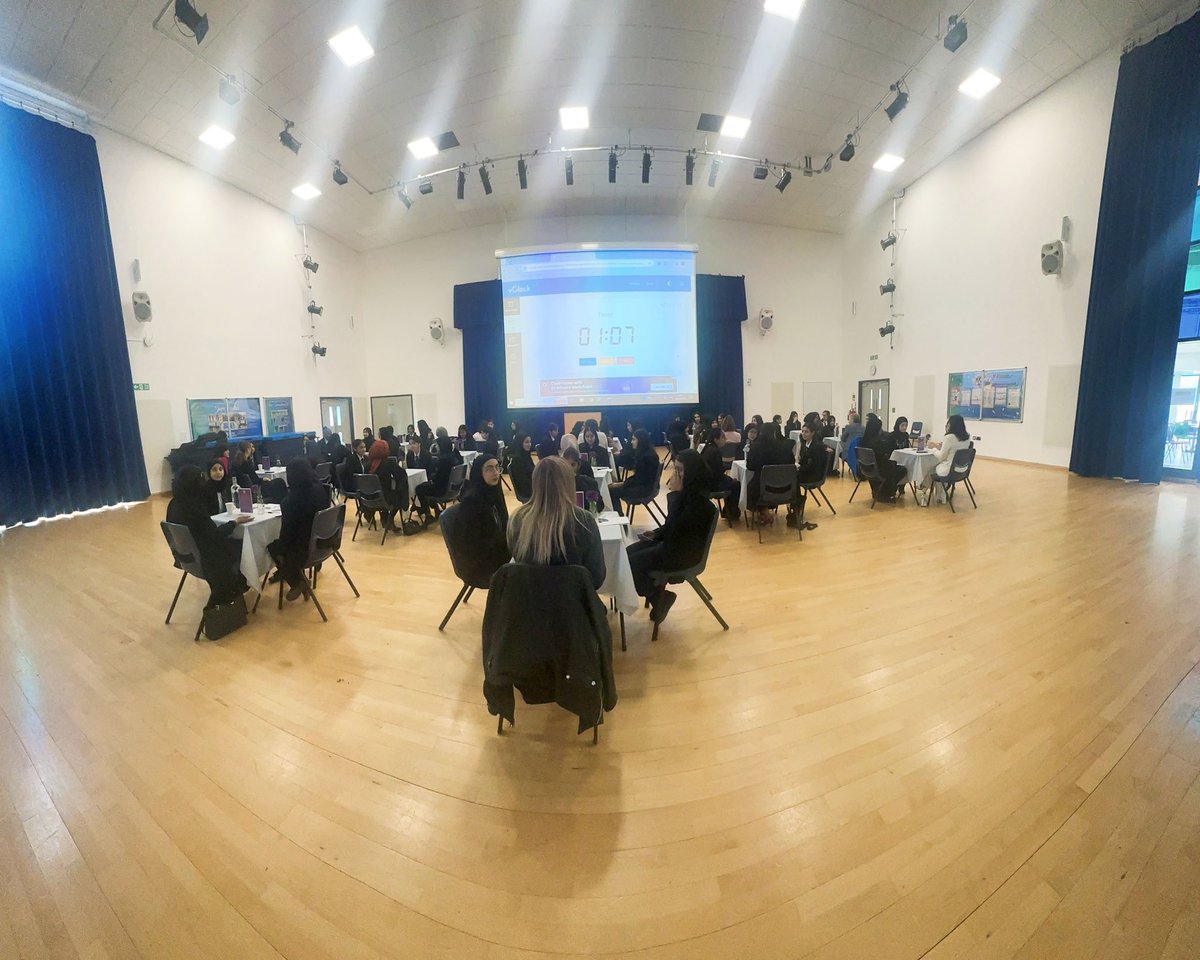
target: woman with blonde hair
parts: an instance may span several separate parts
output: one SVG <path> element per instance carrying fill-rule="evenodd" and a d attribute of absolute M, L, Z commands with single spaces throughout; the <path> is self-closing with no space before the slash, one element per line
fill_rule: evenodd
<path fill-rule="evenodd" d="M 604 582 L 606 571 L 602 545 L 596 520 L 591 514 L 575 505 L 575 477 L 573 469 L 560 457 L 550 457 L 539 461 L 532 474 L 532 490 L 530 500 L 512 515 L 508 527 L 508 540 L 513 558 L 518 563 L 538 565 L 577 565 L 585 567 L 590 572 L 594 588 L 598 589 Z"/>

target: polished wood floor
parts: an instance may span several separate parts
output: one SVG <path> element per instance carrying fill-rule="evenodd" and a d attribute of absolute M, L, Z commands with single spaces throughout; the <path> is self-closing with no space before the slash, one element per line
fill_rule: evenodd
<path fill-rule="evenodd" d="M 0 537 L 0 958 L 516 958 L 586 956 L 665 958 L 1187 958 L 1200 957 L 1200 488 L 1080 480 L 1060 471 L 982 460 L 976 466 L 980 508 L 846 505 L 848 484 L 829 484 L 838 516 L 820 510 L 802 545 L 780 523 L 764 537 L 721 525 L 705 580 L 732 629 L 725 634 L 686 587 L 654 646 L 644 617 L 629 621 L 629 653 L 616 653 L 619 702 L 595 747 L 556 706 L 518 707 L 517 727 L 498 738 L 481 695 L 480 595 L 441 634 L 435 628 L 457 589 L 437 533 L 346 544 L 345 557 L 363 595 L 356 601 L 334 570 L 321 584 L 329 624 L 303 603 L 261 609 L 246 629 L 218 643 L 191 642 L 204 589 L 189 583 L 172 626 L 162 624 L 176 579 L 158 528 L 165 502 L 12 530 Z"/>

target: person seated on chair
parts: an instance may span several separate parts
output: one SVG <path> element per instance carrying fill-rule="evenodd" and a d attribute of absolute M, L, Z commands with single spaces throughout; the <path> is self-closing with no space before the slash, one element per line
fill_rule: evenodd
<path fill-rule="evenodd" d="M 341 488 L 345 494 L 353 494 L 357 492 L 356 476 L 369 472 L 369 464 L 366 447 L 363 440 L 357 438 L 353 444 L 351 453 L 342 463 L 340 471 Z"/>
<path fill-rule="evenodd" d="M 634 454 L 633 465 L 633 474 L 627 476 L 623 482 L 616 482 L 609 485 L 611 500 L 618 515 L 623 515 L 622 501 L 639 500 L 646 498 L 651 494 L 658 479 L 661 467 L 657 452 L 651 444 L 648 432 L 644 429 L 638 429 L 629 442 Z"/>
<path fill-rule="evenodd" d="M 747 456 L 746 469 L 753 474 L 749 477 L 747 491 L 747 507 L 756 510 L 761 486 L 761 473 L 765 466 L 794 464 L 793 445 L 782 438 L 780 425 L 773 421 L 760 429 L 756 439 L 752 440 Z M 769 509 L 763 508 L 758 510 L 758 519 L 760 523 L 772 523 L 774 515 Z"/>
<path fill-rule="evenodd" d="M 508 542 L 514 560 L 519 563 L 542 565 L 576 565 L 585 567 L 589 571 L 594 589 L 599 589 L 605 580 L 606 570 L 602 545 L 596 519 L 588 512 L 575 506 L 573 469 L 562 457 L 552 456 L 538 462 L 533 473 L 531 499 L 514 513 L 509 521 Z"/>
<path fill-rule="evenodd" d="M 463 520 L 462 527 L 469 535 L 466 542 L 457 546 L 466 554 L 466 563 L 472 574 L 467 578 L 472 582 L 487 581 L 494 572 L 511 559 L 508 538 L 509 517 L 501 483 L 501 466 L 496 455 L 485 453 L 477 457 L 471 465 L 470 474 L 460 496 L 456 515 Z"/>
<path fill-rule="evenodd" d="M 446 450 L 436 458 L 433 471 L 425 482 L 417 485 L 414 492 L 419 504 L 423 520 L 427 522 L 433 519 L 439 510 L 436 498 L 445 496 L 449 491 L 451 475 L 454 467 L 463 463 L 463 456 L 448 443 L 439 444 L 439 448 Z M 446 428 L 439 428 L 444 434 Z M 483 459 L 482 455 L 475 459 Z"/>
<path fill-rule="evenodd" d="M 821 416 L 821 425 L 820 434 L 822 439 L 839 436 L 838 425 L 836 419 L 829 410 L 823 410 Z"/>
<path fill-rule="evenodd" d="M 560 430 L 557 422 L 550 422 L 547 427 L 546 433 L 544 437 L 537 447 L 537 454 L 540 460 L 555 456 L 560 453 L 560 447 L 559 438 Z"/>
<path fill-rule="evenodd" d="M 710 478 L 709 492 L 728 495 L 734 489 L 735 483 L 727 474 L 728 467 L 725 454 L 730 451 L 725 441 L 723 430 L 718 426 L 710 435 L 703 451 L 699 452 L 702 459 L 709 472 Z"/>
<path fill-rule="evenodd" d="M 457 432 L 457 446 L 460 451 L 474 451 L 476 448 L 476 443 L 473 437 L 469 433 L 467 426 L 461 423 Z"/>
<path fill-rule="evenodd" d="M 369 450 L 370 446 L 375 442 L 376 438 L 371 428 L 369 427 L 364 427 L 362 431 L 362 440 L 365 447 Z"/>
<path fill-rule="evenodd" d="M 232 601 L 247 590 L 248 586 L 239 569 L 243 541 L 230 539 L 235 527 L 252 519 L 252 515 L 240 514 L 228 521 L 218 524 L 212 520 L 213 512 L 207 478 L 197 466 L 183 466 L 173 482 L 171 499 L 166 509 L 166 522 L 185 526 L 190 532 L 199 552 L 199 560 L 211 593 L 205 608 Z"/>
<path fill-rule="evenodd" d="M 522 504 L 530 499 L 532 492 L 532 476 L 534 469 L 534 463 L 532 457 L 532 438 L 527 434 L 519 433 L 515 438 L 512 448 L 509 469 L 515 495 Z"/>
<path fill-rule="evenodd" d="M 587 454 L 587 462 L 590 468 L 611 466 L 611 453 L 601 441 L 597 430 L 590 426 L 585 426 L 583 433 L 583 439 L 579 446 L 579 455 Z"/>
<path fill-rule="evenodd" d="M 591 473 L 591 468 L 582 463 L 578 449 L 574 447 L 568 447 L 561 455 L 563 460 L 567 462 L 574 472 L 574 490 L 585 494 L 585 504 L 590 500 L 599 500 L 599 484 Z"/>
<path fill-rule="evenodd" d="M 803 421 L 796 410 L 791 411 L 783 429 L 784 436 L 790 436 L 791 432 L 799 431 Z"/>
<path fill-rule="evenodd" d="M 664 431 L 668 447 L 671 451 L 687 449 L 690 445 L 690 434 L 687 426 L 681 417 L 675 416 L 670 422 Z"/>
<path fill-rule="evenodd" d="M 724 435 L 725 442 L 731 444 L 735 447 L 740 446 L 742 442 L 742 434 L 737 430 L 735 422 L 731 415 L 726 414 L 721 421 L 721 429 Z"/>
<path fill-rule="evenodd" d="M 564 453 L 568 448 L 572 448 L 578 451 L 579 446 L 576 438 L 571 432 L 566 432 L 561 435 L 559 439 L 559 454 Z"/>
<path fill-rule="evenodd" d="M 421 438 L 416 438 L 409 444 L 404 464 L 407 469 L 417 469 L 426 470 L 427 476 L 434 470 L 433 457 L 426 448 Z"/>
<path fill-rule="evenodd" d="M 303 568 L 308 558 L 309 542 L 314 518 L 318 512 L 329 506 L 329 489 L 317 480 L 314 469 L 306 457 L 296 457 L 287 466 L 288 493 L 281 506 L 281 526 L 279 538 L 268 545 L 268 551 L 277 565 L 280 576 L 290 588 L 285 598 L 291 602 L 304 592 L 307 581 Z"/>
<path fill-rule="evenodd" d="M 873 498 L 887 502 L 895 501 L 898 486 L 904 483 L 908 470 L 890 460 L 893 447 L 890 433 L 884 432 L 882 420 L 873 413 L 868 413 L 867 422 L 858 449 L 871 449 L 875 455 L 877 470 L 882 480 L 870 480 Z"/>
<path fill-rule="evenodd" d="M 253 442 L 243 440 L 238 443 L 236 451 L 231 462 L 230 475 L 242 487 L 249 487 L 262 485 L 263 479 L 256 470 L 254 457 L 255 449 Z"/>
<path fill-rule="evenodd" d="M 859 414 L 851 410 L 846 423 L 841 432 L 840 438 L 843 448 L 848 447 L 851 440 L 856 436 L 861 437 L 864 431 Z"/>
<path fill-rule="evenodd" d="M 626 433 L 621 450 L 615 457 L 614 465 L 625 470 L 631 469 L 636 461 L 636 451 L 633 445 L 633 438 L 641 425 L 628 420 L 625 425 Z"/>
<path fill-rule="evenodd" d="M 932 488 L 934 476 L 944 478 L 949 476 L 954 456 L 958 450 L 970 447 L 971 441 L 962 416 L 957 414 L 949 417 L 945 426 L 945 435 L 941 441 L 929 441 L 927 445 L 936 454 L 934 470 L 924 478 L 921 489 Z"/>
<path fill-rule="evenodd" d="M 909 435 L 909 422 L 908 418 L 901 416 L 895 420 L 893 429 L 891 433 L 891 441 L 893 450 L 898 449 L 908 449 L 911 445 L 911 439 Z"/>
<path fill-rule="evenodd" d="M 816 424 L 803 421 L 801 428 L 801 440 L 797 447 L 798 481 L 796 512 L 789 515 L 789 525 L 799 522 L 804 513 L 807 495 L 804 485 L 819 483 L 823 478 L 830 456 L 830 450 L 824 444 L 819 434 L 819 420 Z M 815 529 L 815 524 L 805 523 L 805 529 Z"/>
<path fill-rule="evenodd" d="M 222 512 L 226 510 L 226 503 L 231 501 L 232 478 L 221 460 L 217 459 L 209 463 L 206 473 L 206 489 L 211 514 Z"/>
<path fill-rule="evenodd" d="M 379 432 L 379 439 L 388 446 L 388 456 L 399 458 L 401 454 L 401 444 L 399 440 L 395 435 L 394 428 L 389 425 L 384 425 Z"/>
<path fill-rule="evenodd" d="M 386 529 L 395 530 L 393 519 L 397 510 L 403 509 L 408 499 L 407 473 L 390 458 L 386 441 L 378 439 L 371 447 L 368 454 L 368 467 L 366 472 L 379 478 L 382 495 L 388 504 L 388 508 L 381 521 Z M 368 510 L 368 517 L 373 519 L 373 512 Z"/>
<path fill-rule="evenodd" d="M 498 457 L 499 453 L 499 444 L 497 439 L 493 435 L 493 428 L 490 420 L 482 423 L 479 430 L 474 436 L 476 450 L 480 451 L 481 455 L 485 453 Z"/>
<path fill-rule="evenodd" d="M 673 471 L 667 481 L 667 518 L 661 528 L 628 545 L 627 552 L 637 594 L 651 601 L 651 621 L 662 623 L 676 597 L 665 585 L 655 586 L 649 575 L 654 571 L 683 570 L 694 566 L 702 560 L 716 508 L 707 497 L 713 480 L 700 454 L 686 449 L 676 459 Z"/>

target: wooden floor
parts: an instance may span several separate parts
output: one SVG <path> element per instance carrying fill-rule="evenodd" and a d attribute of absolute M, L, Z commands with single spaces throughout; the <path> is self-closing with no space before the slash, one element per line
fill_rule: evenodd
<path fill-rule="evenodd" d="M 162 623 L 176 580 L 158 527 L 165 501 L 8 532 L 0 539 L 0 958 L 507 958 L 616 955 L 643 958 L 1187 958 L 1200 957 L 1200 488 L 1080 480 L 1057 471 L 981 460 L 976 469 L 980 508 L 849 505 L 847 483 L 829 484 L 838 517 L 819 510 L 803 544 L 778 523 L 761 547 L 752 531 L 720 525 L 705 581 L 732 629 L 725 634 L 686 587 L 653 647 L 645 617 L 629 621 L 629 653 L 615 653 L 619 701 L 595 747 L 556 706 L 518 707 L 517 727 L 498 738 L 481 694 L 481 594 L 441 634 L 435 628 L 457 589 L 437 533 L 347 544 L 344 554 L 363 596 L 356 601 L 334 570 L 321 584 L 329 624 L 303 603 L 261 610 L 246 629 L 219 643 L 191 642 L 205 588 L 190 583 L 171 627 Z"/>

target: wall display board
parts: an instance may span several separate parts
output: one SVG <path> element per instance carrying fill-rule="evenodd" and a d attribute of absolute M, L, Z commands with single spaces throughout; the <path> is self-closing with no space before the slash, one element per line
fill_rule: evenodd
<path fill-rule="evenodd" d="M 962 372 L 949 374 L 947 409 L 947 416 L 960 415 L 966 420 L 981 420 L 1022 422 L 1027 368 L 1009 368 L 1011 369 Z"/>
<path fill-rule="evenodd" d="M 262 409 L 260 399 L 254 398 L 188 399 L 189 420 L 193 439 L 204 434 L 224 430 L 230 440 L 246 437 L 259 437 L 263 435 Z"/>
<path fill-rule="evenodd" d="M 267 433 L 274 435 L 294 432 L 295 428 L 294 424 L 293 401 L 291 397 L 266 397 L 265 401 Z"/>

